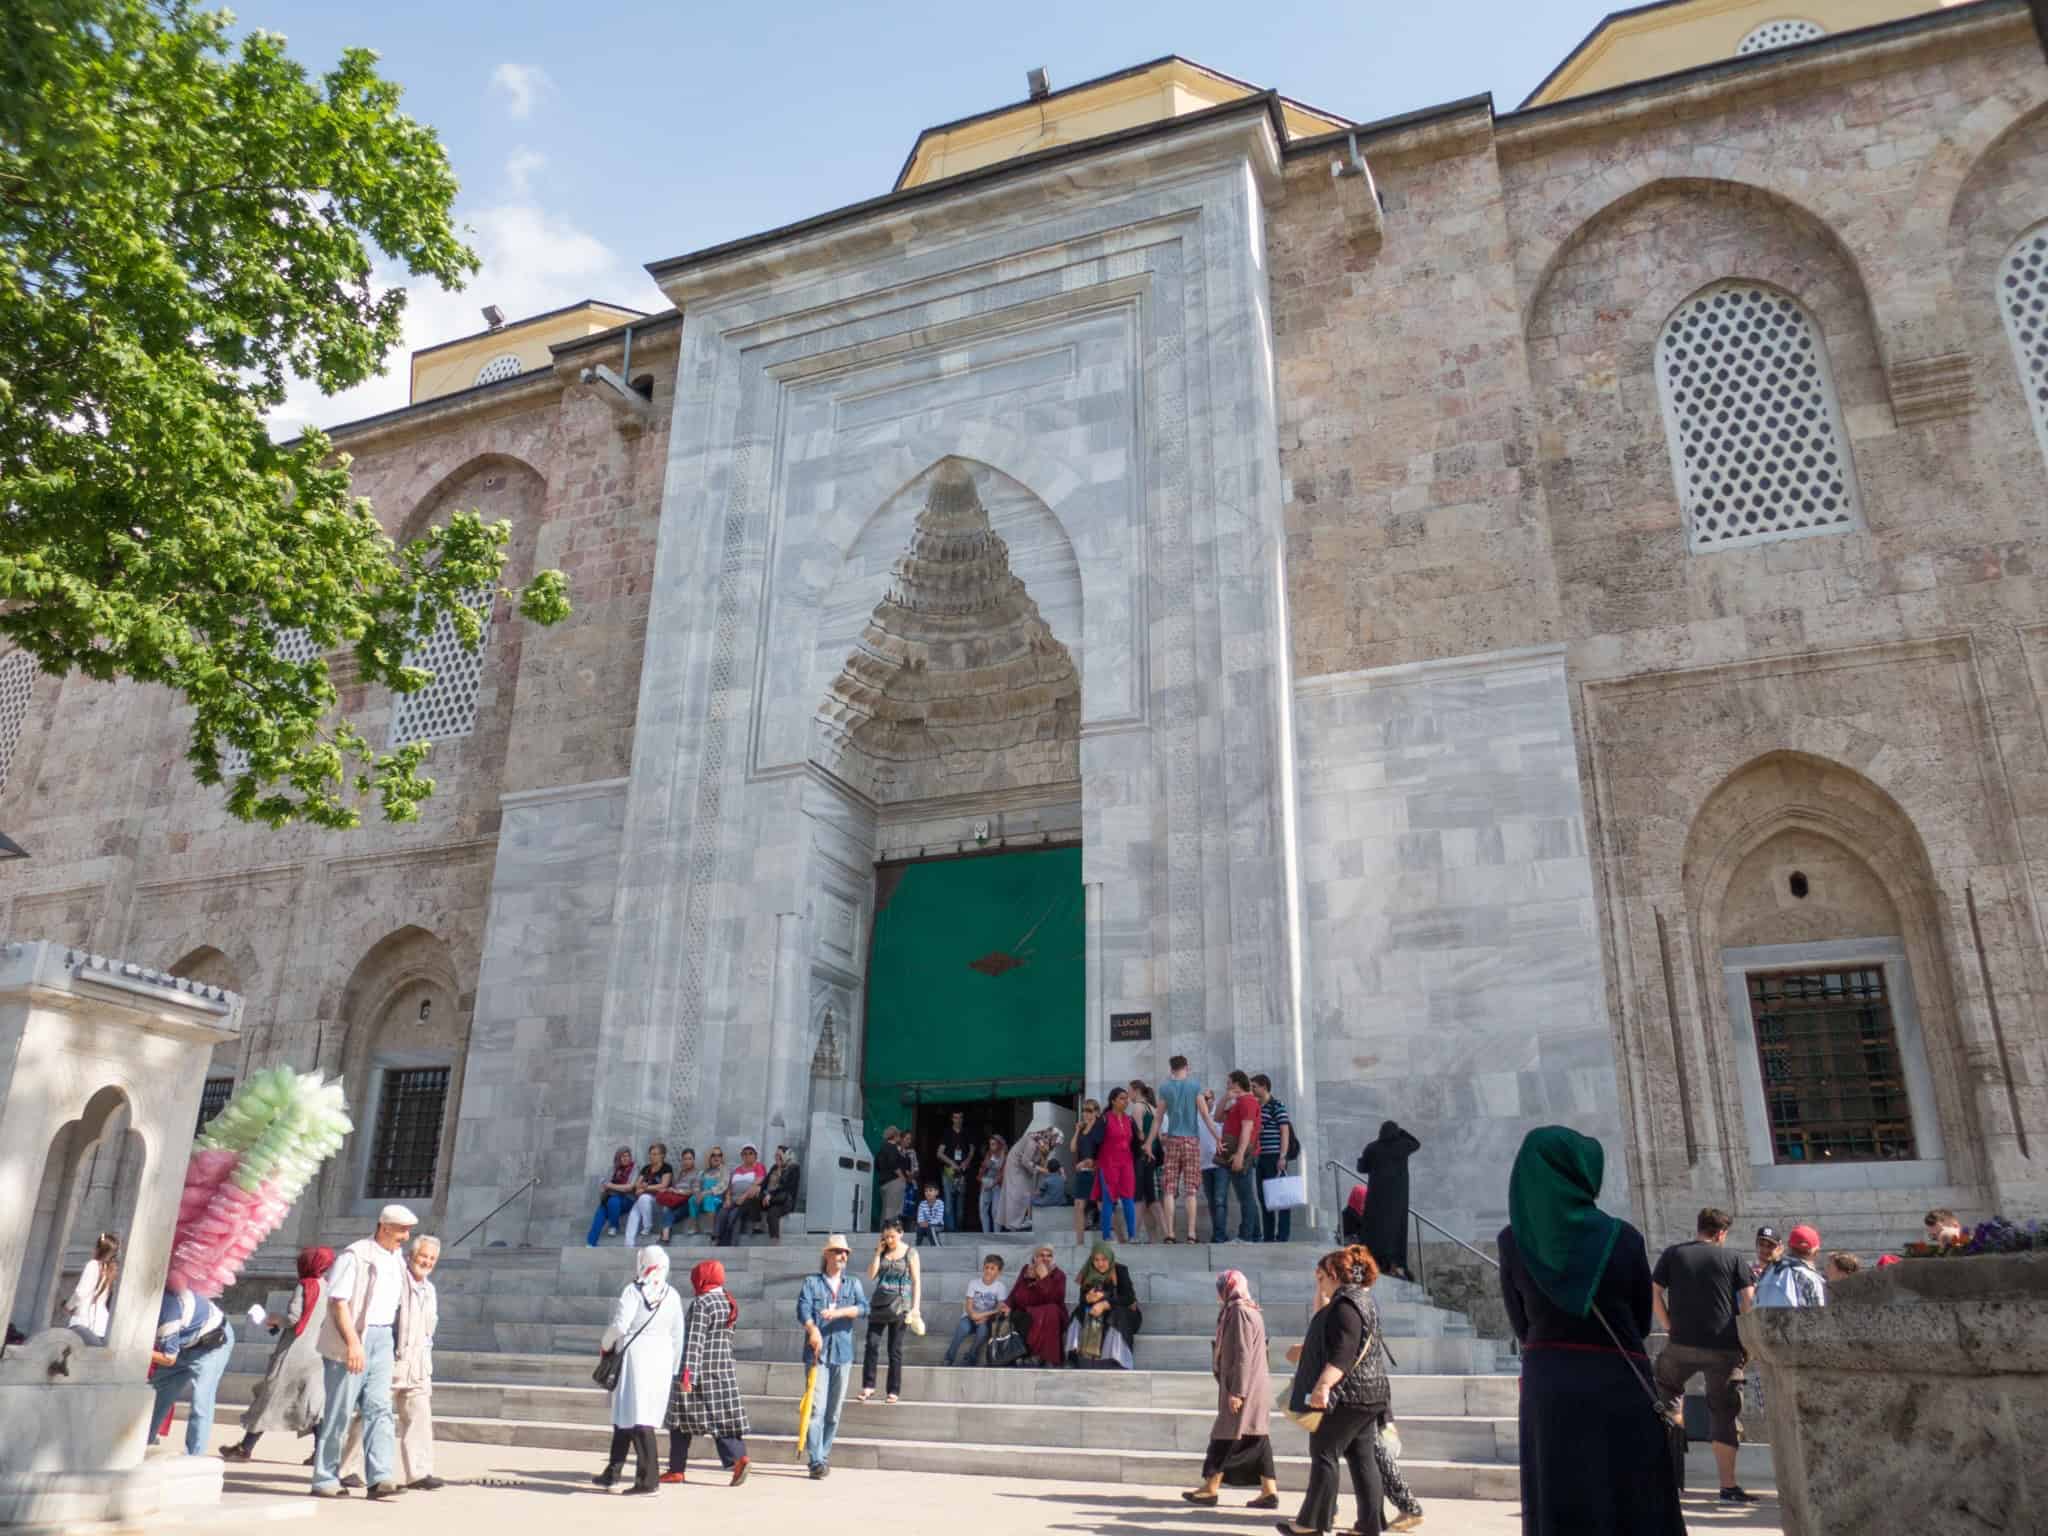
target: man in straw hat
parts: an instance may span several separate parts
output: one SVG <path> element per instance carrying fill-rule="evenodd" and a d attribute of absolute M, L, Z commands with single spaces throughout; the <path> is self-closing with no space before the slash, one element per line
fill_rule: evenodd
<path fill-rule="evenodd" d="M 397 1479 L 392 1388 L 396 1326 L 409 1281 L 399 1253 L 419 1219 L 404 1205 L 388 1204 L 380 1211 L 374 1236 L 349 1245 L 336 1260 L 325 1285 L 326 1316 L 322 1320 L 317 1350 L 324 1361 L 325 1405 L 313 1463 L 312 1494 L 327 1498 L 347 1496 L 340 1482 L 340 1466 L 351 1421 L 360 1410 L 366 1471 L 371 1499 L 386 1499 L 403 1491 Z"/>
<path fill-rule="evenodd" d="M 797 1318 L 805 1333 L 804 1361 L 809 1368 L 803 1401 L 799 1409 L 798 1440 L 804 1447 L 812 1479 L 828 1476 L 830 1454 L 850 1383 L 854 1357 L 853 1342 L 855 1323 L 869 1312 L 869 1304 L 859 1278 L 846 1272 L 851 1250 L 844 1235 L 835 1233 L 830 1236 L 822 1251 L 820 1272 L 805 1279 L 796 1303 Z"/>

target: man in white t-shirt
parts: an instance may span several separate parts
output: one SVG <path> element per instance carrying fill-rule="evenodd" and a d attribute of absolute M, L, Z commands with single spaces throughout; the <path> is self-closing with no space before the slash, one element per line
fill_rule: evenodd
<path fill-rule="evenodd" d="M 1003 1257 L 991 1251 L 984 1258 L 979 1277 L 969 1277 L 964 1296 L 962 1314 L 944 1358 L 946 1366 L 955 1366 L 958 1353 L 965 1345 L 969 1364 L 977 1363 L 991 1331 L 992 1325 L 1007 1297 L 1007 1287 L 1002 1283 Z"/>
<path fill-rule="evenodd" d="M 314 1459 L 312 1491 L 316 1497 L 346 1497 L 339 1471 L 352 1418 L 360 1410 L 366 1475 L 371 1499 L 386 1499 L 403 1491 L 397 1480 L 392 1386 L 395 1324 L 408 1281 L 399 1251 L 419 1221 L 404 1205 L 390 1204 L 381 1209 L 374 1237 L 348 1245 L 326 1276 L 323 1299 L 327 1306 L 320 1328 L 317 1351 L 323 1357 L 326 1398 Z"/>

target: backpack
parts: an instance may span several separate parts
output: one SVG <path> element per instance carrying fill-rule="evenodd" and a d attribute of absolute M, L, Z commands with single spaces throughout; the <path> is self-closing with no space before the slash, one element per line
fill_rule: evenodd
<path fill-rule="evenodd" d="M 1756 1283 L 1754 1306 L 1758 1308 L 1777 1307 L 1812 1307 L 1825 1305 L 1824 1283 L 1808 1264 L 1788 1257 L 1774 1261 Z"/>

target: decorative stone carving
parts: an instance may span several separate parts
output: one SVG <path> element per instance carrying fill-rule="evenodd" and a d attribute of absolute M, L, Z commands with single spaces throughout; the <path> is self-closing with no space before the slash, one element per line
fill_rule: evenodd
<path fill-rule="evenodd" d="M 1069 653 L 1051 632 L 1010 564 L 1006 542 L 992 530 L 967 465 L 950 457 L 941 463 L 887 596 L 875 609 L 854 651 L 828 691 L 820 716 L 835 771 L 858 788 L 883 802 L 1077 780 L 1080 683 Z"/>

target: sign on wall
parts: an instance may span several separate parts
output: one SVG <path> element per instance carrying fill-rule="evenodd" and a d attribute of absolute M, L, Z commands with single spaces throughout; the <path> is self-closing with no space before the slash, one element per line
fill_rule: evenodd
<path fill-rule="evenodd" d="M 1144 1042 L 1152 1040 L 1152 1015 L 1148 1012 L 1130 1012 L 1126 1013 L 1115 1013 L 1110 1016 L 1110 1038 L 1113 1043 Z"/>

